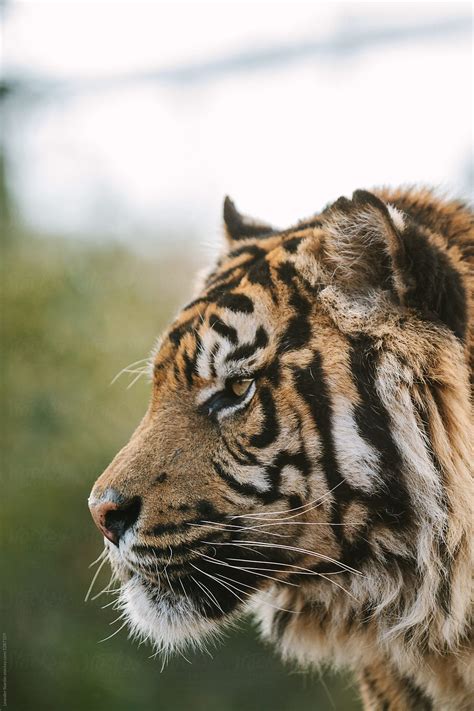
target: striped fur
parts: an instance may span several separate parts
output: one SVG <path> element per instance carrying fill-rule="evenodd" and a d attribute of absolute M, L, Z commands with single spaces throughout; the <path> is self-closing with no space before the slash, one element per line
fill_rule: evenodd
<path fill-rule="evenodd" d="M 134 631 L 166 653 L 213 636 L 245 610 L 252 609 L 265 637 L 275 643 L 284 657 L 308 666 L 324 661 L 351 668 L 359 680 L 365 709 L 471 709 L 474 684 L 472 657 L 472 489 L 469 363 L 472 356 L 472 215 L 462 203 L 440 199 L 428 190 L 382 190 L 341 198 L 314 217 L 284 231 L 241 216 L 227 198 L 224 209 L 228 247 L 207 275 L 195 299 L 183 309 L 153 354 L 153 389 L 149 409 L 133 436 L 93 487 L 92 503 L 109 496 L 140 499 L 140 516 L 115 547 L 109 544 L 109 558 L 122 583 L 121 601 Z M 233 387 L 243 379 L 246 392 L 236 397 Z"/>

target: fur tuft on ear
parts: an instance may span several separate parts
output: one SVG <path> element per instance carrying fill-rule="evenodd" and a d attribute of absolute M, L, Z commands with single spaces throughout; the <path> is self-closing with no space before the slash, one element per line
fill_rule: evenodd
<path fill-rule="evenodd" d="M 444 237 L 436 232 L 426 221 L 426 214 L 415 209 L 402 212 L 399 206 L 386 202 L 376 195 L 366 191 L 356 190 L 350 200 L 343 196 L 324 210 L 321 216 L 324 235 L 314 251 L 319 254 L 319 267 L 322 271 L 323 279 L 347 293 L 369 294 L 375 290 L 386 290 L 399 305 L 418 311 L 422 318 L 443 323 L 461 340 L 465 340 L 467 324 L 466 300 L 466 287 L 461 273 L 455 269 L 447 252 Z M 460 264 L 454 243 L 451 252 Z"/>
<path fill-rule="evenodd" d="M 240 214 L 229 196 L 226 196 L 224 201 L 223 212 L 225 231 L 228 242 L 232 245 L 233 242 L 245 239 L 258 238 L 270 235 L 274 233 L 273 227 L 264 222 L 259 221 L 247 216 Z"/>
<path fill-rule="evenodd" d="M 342 197 L 325 209 L 322 215 L 326 238 L 324 244 L 324 265 L 332 276 L 343 288 L 353 291 L 366 291 L 376 287 L 391 291 L 402 302 L 407 286 L 398 266 L 404 262 L 404 245 L 401 235 L 401 230 L 404 226 L 404 219 L 402 214 L 368 191 L 358 190 L 353 193 L 352 199 Z"/>

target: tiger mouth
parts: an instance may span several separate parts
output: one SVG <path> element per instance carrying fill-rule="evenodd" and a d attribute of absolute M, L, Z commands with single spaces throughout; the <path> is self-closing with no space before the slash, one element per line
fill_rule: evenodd
<path fill-rule="evenodd" d="M 324 556 L 312 565 L 304 556 L 305 548 L 261 541 L 263 534 L 259 532 L 259 541 L 242 537 L 241 530 L 216 532 L 196 541 L 167 546 L 156 542 L 149 544 L 131 534 L 118 547 L 107 543 L 109 560 L 120 585 L 117 607 L 121 609 L 132 636 L 151 643 L 159 653 L 180 652 L 185 649 L 205 647 L 208 639 L 217 636 L 232 622 L 248 612 L 271 607 L 292 613 L 279 605 L 279 597 L 283 588 L 290 584 L 294 589 L 308 582 L 308 576 L 340 573 L 353 570 L 345 564 Z"/>
<path fill-rule="evenodd" d="M 122 612 L 132 637 L 141 641 L 150 643 L 166 660 L 169 654 L 180 653 L 184 650 L 206 648 L 209 642 L 217 641 L 225 628 L 231 621 L 245 612 L 246 606 L 250 603 L 251 593 L 257 594 L 258 588 L 231 578 L 227 570 L 223 574 L 197 569 L 196 562 L 200 557 L 191 558 L 169 571 L 163 567 L 153 573 L 139 562 L 129 563 L 121 552 L 112 545 L 109 549 L 109 561 L 120 584 L 117 606 Z"/>
<path fill-rule="evenodd" d="M 151 545 L 147 556 L 145 545 L 131 545 L 129 550 L 120 550 L 113 546 L 108 546 L 110 564 L 121 585 L 119 597 L 121 606 L 129 620 L 131 630 L 161 644 L 166 630 L 179 629 L 185 620 L 198 628 L 211 624 L 222 623 L 244 613 L 257 597 L 279 582 L 278 571 L 265 575 L 264 556 L 261 552 L 258 562 L 253 560 L 256 556 L 255 552 L 247 553 L 249 561 L 245 562 L 246 550 L 234 545 L 232 537 L 225 535 L 214 541 L 214 545 L 205 553 L 190 549 L 185 557 L 173 555 L 172 546 L 168 558 L 154 559 Z M 138 548 L 141 552 L 139 556 L 132 554 Z"/>
<path fill-rule="evenodd" d="M 217 620 L 232 614 L 245 607 L 252 594 L 260 592 L 264 586 L 252 572 L 217 561 L 204 560 L 197 556 L 177 566 L 173 571 L 167 571 L 166 566 L 153 572 L 147 564 L 136 563 L 132 565 L 117 561 L 115 556 L 110 562 L 123 590 L 130 584 L 138 584 L 152 604 L 159 606 L 165 599 L 168 603 L 172 601 L 178 605 L 184 600 L 205 618 L 211 620 Z"/>

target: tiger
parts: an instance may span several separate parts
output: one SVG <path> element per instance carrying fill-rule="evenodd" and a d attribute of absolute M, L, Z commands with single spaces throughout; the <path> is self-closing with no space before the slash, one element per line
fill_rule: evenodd
<path fill-rule="evenodd" d="M 457 710 L 474 708 L 474 680 L 472 618 L 473 499 L 470 386 L 473 352 L 473 213 L 469 205 L 422 186 L 358 190 L 285 230 L 241 214 L 228 196 L 223 209 L 225 240 L 216 263 L 202 277 L 196 292 L 161 338 L 151 357 L 151 399 L 141 423 L 92 488 L 88 506 L 104 539 L 107 556 L 120 585 L 119 602 L 132 634 L 149 641 L 165 656 L 214 641 L 242 615 L 252 614 L 264 640 L 276 648 L 282 659 L 306 669 L 328 664 L 352 672 L 364 709 L 374 711 Z"/>

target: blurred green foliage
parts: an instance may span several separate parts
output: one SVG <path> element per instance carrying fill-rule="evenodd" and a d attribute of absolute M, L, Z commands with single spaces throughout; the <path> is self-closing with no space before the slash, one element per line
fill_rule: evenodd
<path fill-rule="evenodd" d="M 2 629 L 6 631 L 8 660 L 8 706 L 15 709 L 55 710 L 174 711 L 261 711 L 352 710 L 360 707 L 346 677 L 325 675 L 323 683 L 317 674 L 305 674 L 283 667 L 273 651 L 259 642 L 255 631 L 245 622 L 212 655 L 192 655 L 189 662 L 175 658 L 161 674 L 160 660 L 150 659 L 151 650 L 129 642 L 125 629 L 106 642 L 98 643 L 122 623 L 112 624 L 117 613 L 100 607 L 111 600 L 107 593 L 85 605 L 84 596 L 93 573 L 87 566 L 101 552 L 101 540 L 90 519 L 86 501 L 94 480 L 130 434 L 145 410 L 149 387 L 143 379 L 127 390 L 127 376 L 110 385 L 112 378 L 124 366 L 148 355 L 154 340 L 190 292 L 190 279 L 196 268 L 193 260 L 172 252 L 143 256 L 111 243 L 99 247 L 86 242 L 32 235 L 4 220 L 2 273 L 3 287 L 2 321 L 4 410 L 1 423 L 5 496 L 2 514 L 2 541 L 5 546 L 2 569 Z M 107 584 L 108 574 L 103 571 L 94 590 L 98 591 Z"/>

